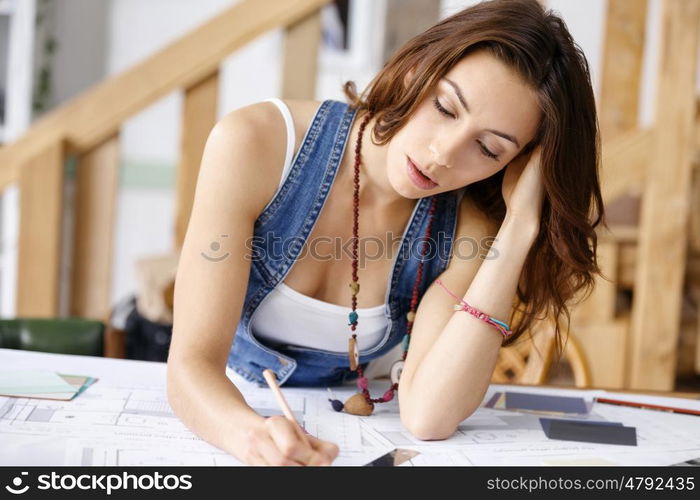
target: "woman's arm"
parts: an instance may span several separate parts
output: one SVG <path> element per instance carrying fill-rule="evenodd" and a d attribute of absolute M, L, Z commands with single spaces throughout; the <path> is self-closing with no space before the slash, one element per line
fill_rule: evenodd
<path fill-rule="evenodd" d="M 503 338 L 498 330 L 468 313 L 452 309 L 455 299 L 434 282 L 424 295 L 416 315 L 410 348 L 402 374 L 399 395 L 402 423 L 418 437 L 424 439 L 445 439 L 456 430 L 458 424 L 474 412 L 482 400 L 490 382 Z M 523 265 L 539 231 L 544 191 L 541 170 L 541 146 L 537 146 L 529 153 L 520 155 L 507 165 L 501 191 L 506 205 L 506 216 L 482 264 L 475 258 L 463 259 L 459 253 L 459 241 L 462 236 L 479 237 L 479 247 L 483 248 L 484 237 L 492 233 L 489 223 L 470 201 L 468 197 L 464 198 L 460 210 L 452 259 L 441 278 L 453 295 L 460 296 L 473 307 L 503 322 L 509 321 Z"/>
<path fill-rule="evenodd" d="M 245 239 L 252 235 L 258 196 L 262 189 L 250 165 L 261 165 L 266 158 L 256 158 L 254 114 L 244 109 L 229 114 L 216 124 L 209 135 L 201 163 L 191 217 L 180 255 L 175 283 L 173 336 L 169 352 L 167 370 L 168 401 L 183 423 L 206 441 L 240 458 L 245 429 L 264 420 L 248 406 L 240 392 L 225 375 L 226 360 L 240 316 L 250 269 L 249 253 L 245 246 Z M 221 261 L 205 259 L 202 252 L 217 257 L 230 254 Z M 210 249 L 213 242 L 220 243 L 220 250 L 215 253 Z"/>
<path fill-rule="evenodd" d="M 429 291 L 432 298 L 416 316 L 412 337 L 422 335 L 418 343 L 412 339 L 404 371 L 401 376 L 399 396 L 402 423 L 419 439 L 444 439 L 453 434 L 459 423 L 472 414 L 481 402 L 490 382 L 503 338 L 498 330 L 465 312 L 452 310 L 455 300 L 436 284 L 432 284 Z M 467 303 L 504 322 L 508 321 L 523 265 L 537 233 L 536 228 L 529 223 L 507 216 L 500 228 L 487 258 L 479 266 L 477 262 L 452 262 L 441 278 L 452 292 L 459 296 L 459 284 L 470 279 L 468 267 L 478 268 L 463 298 Z M 444 307 L 452 311 L 446 324 L 429 339 L 419 329 L 430 328 L 431 311 L 435 315 L 444 314 Z M 412 364 L 409 359 L 413 353 L 416 358 Z"/>
<path fill-rule="evenodd" d="M 175 283 L 174 326 L 167 366 L 167 392 L 169 404 L 186 426 L 203 439 L 249 465 L 310 465 L 330 463 L 338 454 L 338 446 L 313 438 L 303 439 L 297 427 L 282 416 L 263 417 L 254 411 L 225 373 L 227 358 L 241 314 L 251 266 L 251 253 L 246 241 L 253 235 L 254 223 L 274 187 L 271 180 L 280 177 L 271 172 L 271 166 L 282 164 L 285 152 L 284 123 L 270 104 L 257 104 L 231 112 L 217 124 L 209 135 L 202 159 L 192 212 L 180 257 Z M 212 250 L 214 241 L 220 245 L 217 251 Z"/>

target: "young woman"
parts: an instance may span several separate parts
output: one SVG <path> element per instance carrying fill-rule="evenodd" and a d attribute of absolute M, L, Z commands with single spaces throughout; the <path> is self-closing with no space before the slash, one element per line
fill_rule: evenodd
<path fill-rule="evenodd" d="M 598 180 L 598 129 L 588 65 L 562 20 L 532 0 L 493 0 L 475 5 L 444 20 L 406 43 L 387 63 L 361 96 L 350 81 L 344 86 L 348 102 L 278 101 L 257 103 L 229 113 L 212 129 L 203 156 L 194 205 L 176 278 L 174 333 L 168 361 L 168 398 L 175 412 L 197 435 L 249 464 L 328 465 L 339 453 L 336 445 L 313 438 L 304 440 L 297 428 L 281 416 L 264 418 L 251 409 L 224 371 L 226 364 L 247 380 L 263 384 L 262 370 L 271 368 L 282 386 L 332 386 L 355 380 L 361 392 L 344 403 L 346 412 L 368 415 L 374 406 L 398 396 L 402 424 L 419 439 L 445 439 L 480 405 L 491 378 L 499 348 L 519 338 L 538 318 L 568 316 L 567 301 L 593 284 L 597 269 L 595 228 L 605 216 Z M 363 369 L 399 344 L 404 351 L 385 393 L 369 395 Z"/>

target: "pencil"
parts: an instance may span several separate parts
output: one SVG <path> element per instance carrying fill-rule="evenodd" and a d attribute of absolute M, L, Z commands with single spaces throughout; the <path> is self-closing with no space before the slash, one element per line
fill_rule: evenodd
<path fill-rule="evenodd" d="M 609 404 L 614 405 L 633 407 L 641 409 L 646 409 L 691 415 L 700 416 L 700 411 L 696 410 L 682 408 L 670 407 L 658 405 L 628 401 L 596 397 L 594 400 L 597 403 Z"/>
<path fill-rule="evenodd" d="M 263 375 L 268 385 L 272 391 L 278 403 L 286 418 L 296 425 L 301 432 L 302 437 L 309 446 L 312 446 L 306 436 L 307 432 L 298 424 L 276 380 L 274 372 L 269 369 L 264 369 Z"/>

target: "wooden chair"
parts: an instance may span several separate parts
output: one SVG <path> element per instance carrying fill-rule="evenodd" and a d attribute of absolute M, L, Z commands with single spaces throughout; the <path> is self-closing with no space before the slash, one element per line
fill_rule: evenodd
<path fill-rule="evenodd" d="M 550 376 L 550 371 L 555 355 L 556 347 L 554 333 L 554 324 L 550 321 L 545 321 L 535 326 L 532 331 L 532 339 L 524 338 L 512 345 L 501 349 L 492 378 L 492 384 L 515 384 L 538 385 L 545 384 Z M 569 332 L 564 341 L 563 359 L 567 361 L 573 373 L 575 387 L 583 388 L 591 386 L 591 377 L 587 362 L 580 345 L 573 334 Z"/>

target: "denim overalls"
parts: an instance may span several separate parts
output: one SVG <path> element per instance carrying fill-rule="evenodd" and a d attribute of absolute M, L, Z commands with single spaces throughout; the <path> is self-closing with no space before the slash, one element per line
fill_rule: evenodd
<path fill-rule="evenodd" d="M 280 385 L 315 387 L 338 385 L 357 378 L 357 373 L 349 370 L 348 354 L 286 345 L 266 345 L 251 334 L 250 323 L 259 305 L 279 282 L 283 281 L 299 254 L 319 215 L 336 175 L 356 112 L 340 101 L 325 100 L 318 109 L 295 157 L 287 178 L 276 195 L 255 222 L 251 247 L 252 261 L 248 284 L 239 322 L 227 363 L 234 371 L 246 379 L 264 387 L 263 369 L 269 368 L 274 371 Z M 400 249 L 395 254 L 390 281 L 385 298 L 388 327 L 382 339 L 376 346 L 360 352 L 360 363 L 365 369 L 368 362 L 385 354 L 401 341 L 406 331 L 406 319 L 422 246 L 421 241 L 429 220 L 428 212 L 432 197 L 426 197 L 417 200 L 401 241 Z M 419 287 L 419 299 L 429 285 L 446 268 L 450 258 L 459 203 L 464 190 L 456 190 L 437 194 L 438 202 L 433 225 L 431 243 L 424 258 L 423 279 Z M 349 319 L 337 327 L 350 335 Z"/>

